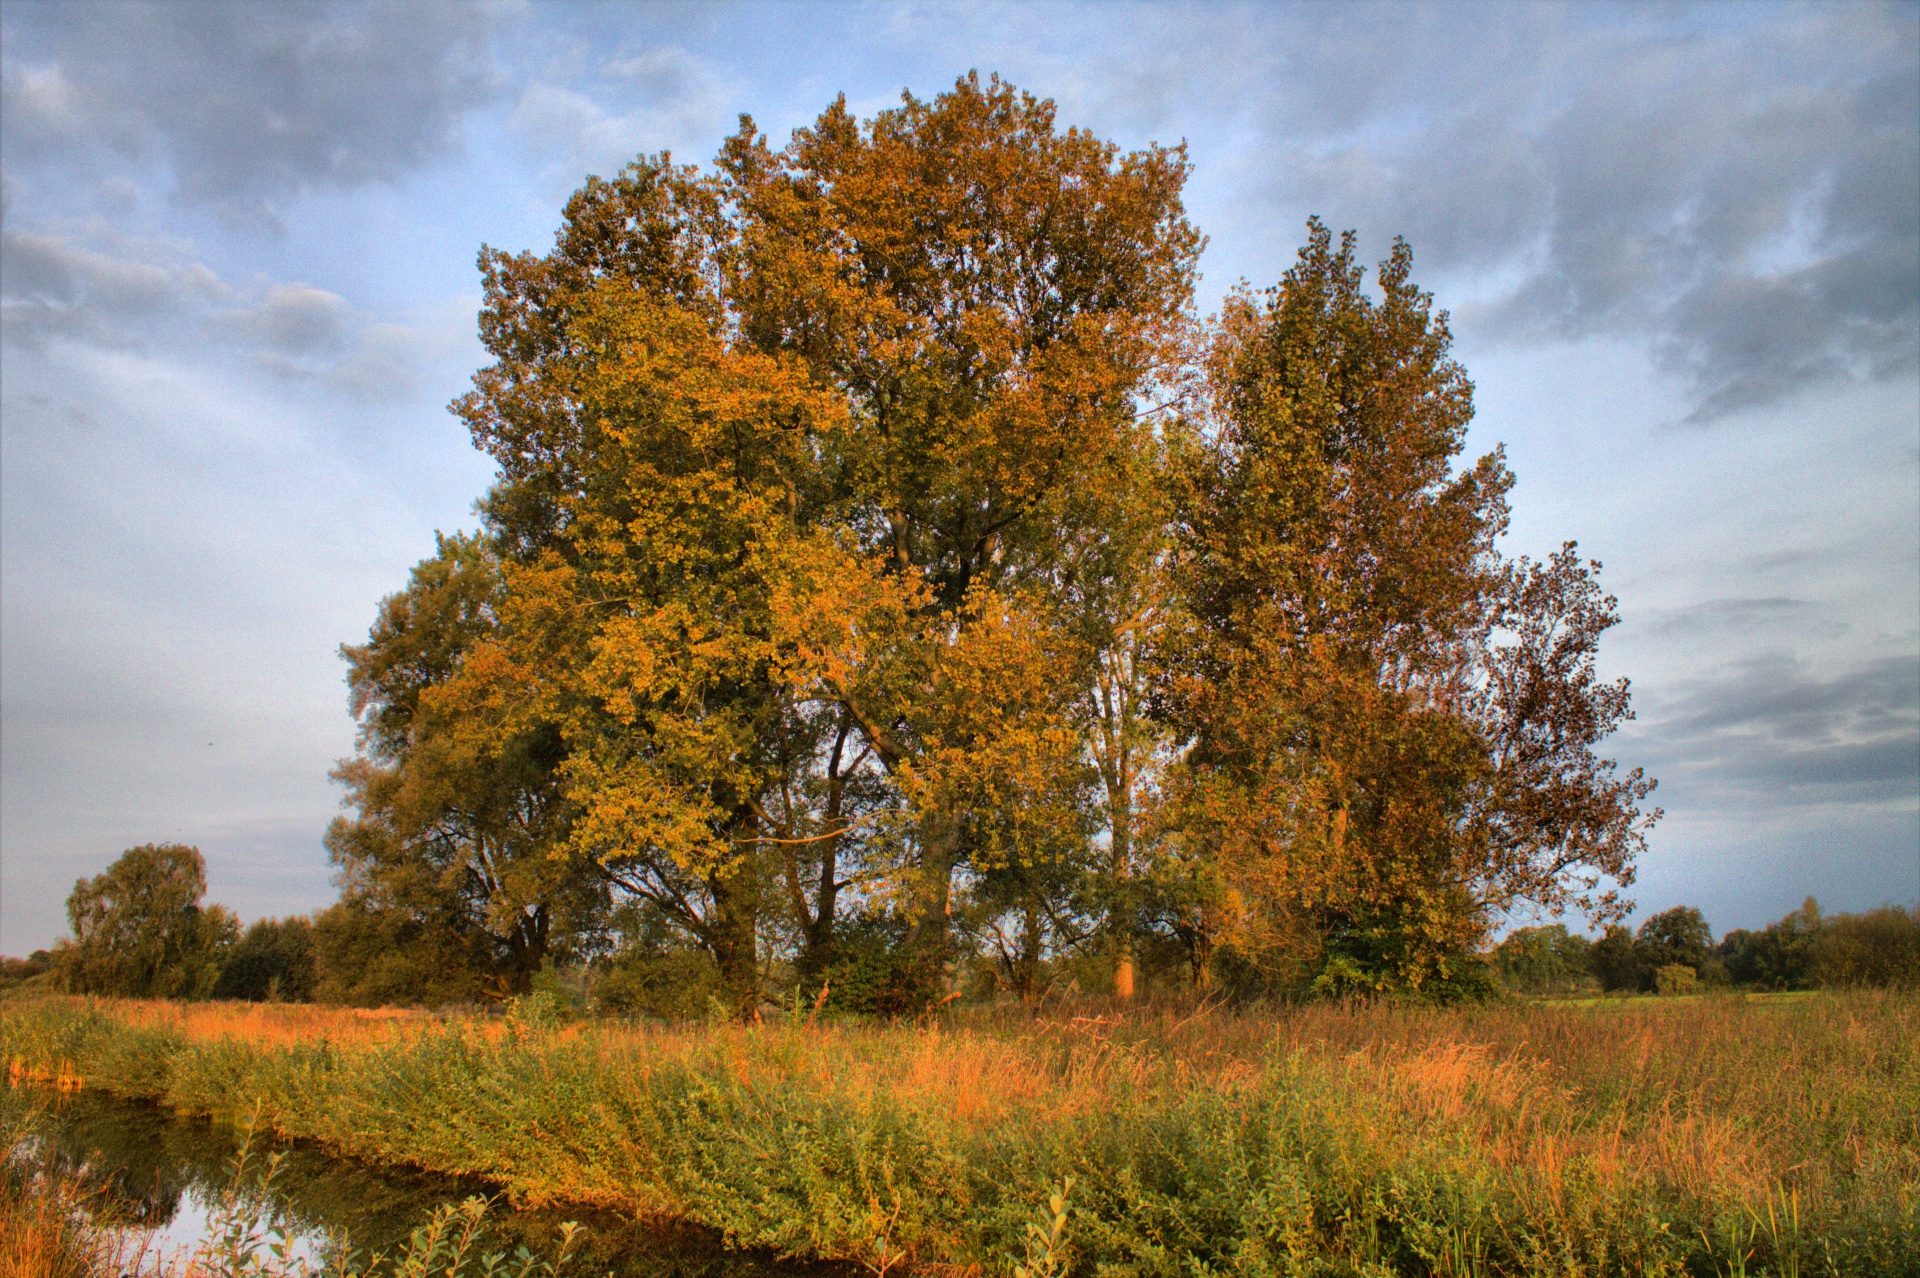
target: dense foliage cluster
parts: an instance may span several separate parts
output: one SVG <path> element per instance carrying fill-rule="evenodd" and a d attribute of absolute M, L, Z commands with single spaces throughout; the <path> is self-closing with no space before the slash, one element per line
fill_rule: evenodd
<path fill-rule="evenodd" d="M 775 989 L 869 1010 L 907 1010 L 943 998 L 971 973 L 1029 996 L 1076 960 L 1076 980 L 1129 996 L 1138 978 L 1339 991 L 1446 988 L 1498 918 L 1522 905 L 1616 918 L 1648 825 L 1648 781 L 1594 753 L 1628 711 L 1626 686 L 1594 675 L 1596 643 L 1617 614 L 1571 546 L 1543 564 L 1498 556 L 1511 478 L 1499 453 L 1462 460 L 1472 389 L 1400 243 L 1368 289 L 1353 243 L 1313 223 L 1299 261 L 1271 291 L 1237 293 L 1214 321 L 1191 311 L 1199 237 L 1180 204 L 1188 166 L 1181 148 L 1130 152 L 1055 123 L 1052 104 L 969 76 L 946 94 L 856 121 L 840 101 L 778 151 L 745 118 L 709 173 L 648 156 L 574 194 L 550 254 L 483 252 L 482 338 L 494 359 L 455 407 L 499 468 L 478 535 L 444 538 L 347 658 L 364 749 L 338 771 L 356 811 L 329 835 L 364 970 L 335 992 L 361 1000 L 465 980 L 477 993 L 522 991 L 546 962 L 599 961 L 633 1007 L 686 991 L 746 1011 Z"/>

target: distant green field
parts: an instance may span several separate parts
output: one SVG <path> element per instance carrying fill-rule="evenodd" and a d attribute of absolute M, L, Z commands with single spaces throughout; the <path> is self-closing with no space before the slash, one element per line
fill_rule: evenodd
<path fill-rule="evenodd" d="M 1531 1001 L 1539 1004 L 1572 1007 L 1643 1007 L 1649 1005 L 1667 1005 L 1729 999 L 1757 1003 L 1787 1003 L 1823 997 L 1822 992 L 1811 990 L 1777 991 L 1749 991 L 1729 992 L 1708 990 L 1685 994 L 1652 994 L 1642 993 L 1597 995 L 1573 997 L 1542 997 Z"/>
<path fill-rule="evenodd" d="M 1920 1001 L 1907 994 L 1561 1000 L 1442 1010 L 1389 1004 L 1233 1013 L 1180 1008 L 1035 1016 L 1008 1010 L 919 1027 L 769 1025 L 754 1027 L 559 1026 L 285 1007 L 34 1000 L 0 1004 L 0 1049 L 17 1077 L 56 1078 L 217 1116 L 258 1106 L 270 1126 L 363 1158 L 489 1176 L 523 1202 L 581 1202 L 708 1223 L 739 1245 L 855 1262 L 873 1272 L 1008 1274 L 1017 1261 L 1040 1273 L 1099 1275 L 1890 1275 L 1920 1273 Z M 1027 1226 L 1053 1223 L 1047 1199 L 1072 1179 L 1053 1254 Z"/>

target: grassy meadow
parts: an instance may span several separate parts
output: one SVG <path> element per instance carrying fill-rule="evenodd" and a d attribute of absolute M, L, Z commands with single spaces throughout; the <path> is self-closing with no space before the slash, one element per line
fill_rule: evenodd
<path fill-rule="evenodd" d="M 570 1202 L 701 1222 L 741 1245 L 854 1263 L 875 1274 L 1328 1275 L 1867 1275 L 1920 1273 L 1920 998 L 1867 992 L 1606 1002 L 1595 1007 L 1519 1002 L 1451 1009 L 1385 1004 L 1234 1011 L 1187 1007 L 1054 1014 L 977 1011 L 920 1027 L 787 1023 L 752 1026 L 556 1025 L 536 1017 L 452 1019 L 275 1005 L 180 1004 L 42 997 L 0 1004 L 0 1050 L 13 1078 L 91 1087 L 233 1121 L 257 1109 L 261 1124 L 353 1156 L 491 1178 L 520 1203 Z"/>

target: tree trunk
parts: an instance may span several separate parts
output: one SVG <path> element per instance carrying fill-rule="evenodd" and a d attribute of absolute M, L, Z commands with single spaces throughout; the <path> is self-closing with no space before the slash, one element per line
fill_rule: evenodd
<path fill-rule="evenodd" d="M 1041 913 L 1037 899 L 1029 894 L 1023 909 L 1023 930 L 1016 979 L 1016 988 L 1023 1001 L 1030 1004 L 1037 1000 L 1043 933 Z"/>
<path fill-rule="evenodd" d="M 1109 791 L 1111 868 L 1114 880 L 1114 898 L 1110 908 L 1108 926 L 1114 954 L 1114 993 L 1119 1002 L 1130 1002 L 1134 996 L 1134 967 L 1131 940 L 1134 921 L 1130 885 L 1131 798 L 1128 785 Z"/>
<path fill-rule="evenodd" d="M 735 1016 L 748 1020 L 758 1008 L 760 987 L 757 959 L 757 908 L 758 884 L 750 864 L 725 875 L 708 879 L 714 912 L 709 945 L 719 969 L 722 1001 Z"/>
<path fill-rule="evenodd" d="M 1194 989 L 1203 992 L 1211 989 L 1213 981 L 1212 965 L 1213 951 L 1212 937 L 1203 927 L 1195 930 L 1191 940 L 1191 958 Z"/>
<path fill-rule="evenodd" d="M 810 917 L 806 913 L 803 900 L 796 900 L 805 924 L 802 951 L 797 960 L 797 966 L 803 978 L 816 976 L 832 962 L 833 926 L 840 884 L 837 878 L 837 856 L 841 836 L 835 832 L 821 843 L 815 908 Z M 846 778 L 842 771 L 845 745 L 853 726 L 852 719 L 843 711 L 828 767 L 829 792 L 823 819 L 829 831 L 838 830 L 842 819 Z M 796 883 L 795 894 L 800 897 Z"/>
<path fill-rule="evenodd" d="M 931 813 L 922 824 L 920 869 L 915 886 L 914 915 L 904 942 L 916 973 L 930 999 L 938 999 L 945 992 L 946 968 L 950 953 L 952 875 L 960 853 L 960 834 L 958 821 L 948 813 Z"/>

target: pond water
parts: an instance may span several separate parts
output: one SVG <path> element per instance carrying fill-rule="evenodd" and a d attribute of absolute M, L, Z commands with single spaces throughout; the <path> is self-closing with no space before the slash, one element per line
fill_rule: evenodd
<path fill-rule="evenodd" d="M 611 1213 L 581 1207 L 513 1211 L 495 1185 L 333 1157 L 311 1143 L 254 1141 L 246 1173 L 236 1183 L 235 1166 L 242 1139 L 238 1130 L 175 1115 L 157 1106 L 88 1092 L 65 1094 L 34 1088 L 38 1116 L 10 1155 L 79 1181 L 87 1192 L 87 1210 L 102 1227 L 130 1231 L 150 1256 L 188 1253 L 202 1242 L 222 1203 L 239 1199 L 262 1203 L 261 1220 L 284 1231 L 300 1257 L 326 1260 L 346 1238 L 361 1255 L 394 1251 L 438 1207 L 479 1194 L 495 1203 L 487 1218 L 487 1251 L 512 1250 L 522 1245 L 551 1256 L 561 1222 L 576 1220 L 586 1229 L 565 1275 L 588 1278 L 609 1274 L 667 1278 L 828 1278 L 849 1272 L 836 1267 L 802 1265 L 724 1249 L 716 1235 L 696 1229 L 625 1220 Z M 269 1152 L 281 1155 L 271 1182 L 261 1194 L 260 1175 Z"/>

